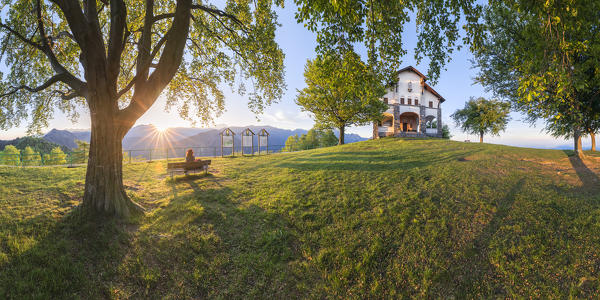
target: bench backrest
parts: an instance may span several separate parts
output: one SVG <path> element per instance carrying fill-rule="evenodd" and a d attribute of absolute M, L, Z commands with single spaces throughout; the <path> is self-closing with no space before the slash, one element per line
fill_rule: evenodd
<path fill-rule="evenodd" d="M 209 160 L 204 160 L 200 161 L 188 162 L 168 163 L 167 167 L 168 169 L 185 168 L 199 168 L 209 164 L 212 162 Z"/>

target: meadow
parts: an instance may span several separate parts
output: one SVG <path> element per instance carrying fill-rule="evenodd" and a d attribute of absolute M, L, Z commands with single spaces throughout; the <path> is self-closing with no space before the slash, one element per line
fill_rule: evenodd
<path fill-rule="evenodd" d="M 158 298 L 460 298 L 593 298 L 600 293 L 600 154 L 591 152 L 583 163 L 566 151 L 533 149 L 432 139 L 420 140 L 386 138 L 379 140 L 291 153 L 262 156 L 213 159 L 209 175 L 167 176 L 165 161 L 134 163 L 124 165 L 125 184 L 130 197 L 147 209 L 146 215 L 125 223 L 102 217 L 92 218 L 81 215 L 77 208 L 83 193 L 85 167 L 0 167 L 0 299 L 47 298 L 119 299 Z"/>

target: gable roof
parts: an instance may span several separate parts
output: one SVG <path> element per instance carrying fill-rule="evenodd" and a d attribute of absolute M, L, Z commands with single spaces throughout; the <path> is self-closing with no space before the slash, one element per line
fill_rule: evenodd
<path fill-rule="evenodd" d="M 426 83 L 427 77 L 415 68 L 412 66 L 408 66 L 403 68 L 396 72 L 396 75 L 406 71 L 410 71 L 420 76 L 423 82 L 424 86 L 425 89 L 429 91 L 433 94 L 440 99 L 440 102 L 445 102 L 445 99 L 436 91 L 428 84 Z"/>
<path fill-rule="evenodd" d="M 412 66 L 408 66 L 399 70 L 396 74 L 399 74 L 406 71 L 411 71 L 415 73 L 420 76 L 423 80 L 427 80 L 427 77 L 415 68 Z"/>
<path fill-rule="evenodd" d="M 437 97 L 438 97 L 441 103 L 445 102 L 445 99 L 438 93 L 432 87 L 426 83 L 424 83 L 424 86 L 426 90 L 428 90 Z"/>

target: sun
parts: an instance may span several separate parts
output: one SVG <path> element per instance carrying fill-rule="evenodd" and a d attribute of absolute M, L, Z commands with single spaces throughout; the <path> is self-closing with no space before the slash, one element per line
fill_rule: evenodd
<path fill-rule="evenodd" d="M 157 132 L 161 133 L 165 133 L 169 128 L 167 125 L 157 124 L 153 124 L 153 125 L 157 131 Z"/>

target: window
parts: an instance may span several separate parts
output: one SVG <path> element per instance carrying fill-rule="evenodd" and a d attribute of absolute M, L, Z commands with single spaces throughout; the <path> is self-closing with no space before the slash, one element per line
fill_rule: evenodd
<path fill-rule="evenodd" d="M 407 101 L 408 105 L 412 105 L 412 99 L 410 98 L 409 97 Z"/>
<path fill-rule="evenodd" d="M 429 108 L 433 108 L 433 102 L 431 101 L 429 101 Z"/>
<path fill-rule="evenodd" d="M 404 97 L 401 97 L 400 100 L 401 105 L 404 105 L 405 104 L 405 100 Z"/>
<path fill-rule="evenodd" d="M 398 90 L 398 85 L 396 82 L 395 87 L 395 91 L 397 94 Z"/>
<path fill-rule="evenodd" d="M 418 99 L 415 99 L 415 105 L 419 106 L 417 105 L 419 105 Z"/>
<path fill-rule="evenodd" d="M 388 98 L 384 98 L 383 102 L 386 104 L 388 104 Z"/>
<path fill-rule="evenodd" d="M 412 92 L 412 82 L 408 82 L 408 92 Z"/>

